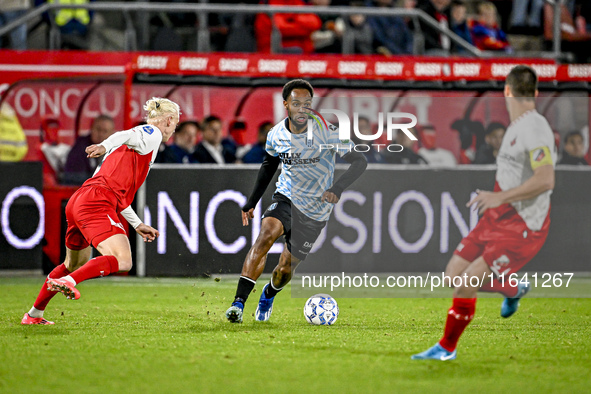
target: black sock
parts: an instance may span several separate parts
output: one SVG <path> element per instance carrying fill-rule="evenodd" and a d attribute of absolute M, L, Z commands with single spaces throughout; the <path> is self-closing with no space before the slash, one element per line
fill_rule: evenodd
<path fill-rule="evenodd" d="M 265 290 L 265 297 L 267 298 L 271 298 L 273 297 L 283 289 L 284 288 L 279 289 L 275 289 L 272 284 L 272 280 L 271 280 Z"/>
<path fill-rule="evenodd" d="M 241 276 L 239 280 L 235 297 L 235 301 L 239 301 L 244 304 L 248 298 L 250 294 L 256 283 L 254 280 Z"/>

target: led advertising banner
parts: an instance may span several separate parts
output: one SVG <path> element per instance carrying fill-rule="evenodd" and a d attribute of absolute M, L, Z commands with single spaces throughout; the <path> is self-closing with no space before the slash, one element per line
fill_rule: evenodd
<path fill-rule="evenodd" d="M 23 162 L 21 163 L 0 163 L 0 201 L 1 205 L 0 264 L 0 269 L 36 269 L 41 268 L 42 246 L 42 241 L 45 234 L 45 204 L 42 192 L 42 164 L 38 162 Z"/>
<path fill-rule="evenodd" d="M 476 189 L 492 190 L 494 186 L 494 168 L 469 166 L 453 169 L 434 170 L 421 167 L 371 165 L 364 174 L 345 192 L 334 208 L 327 226 L 315 242 L 311 253 L 298 269 L 298 273 L 363 272 L 423 272 L 444 270 L 449 258 L 461 240 L 478 222 L 478 213 L 465 206 Z M 270 204 L 274 183 L 270 184 L 250 226 L 242 227 L 240 208 L 246 201 L 254 185 L 259 166 L 229 166 L 225 168 L 206 166 L 155 166 L 147 179 L 145 220 L 158 229 L 161 234 L 157 241 L 146 245 L 146 275 L 151 276 L 190 276 L 221 273 L 239 273 L 246 254 L 260 231 L 262 211 Z M 591 171 L 557 169 L 556 186 L 552 198 L 550 233 L 544 247 L 526 268 L 543 271 L 591 271 L 591 211 L 587 208 L 591 189 Z M 276 264 L 283 242 L 281 237 L 269 255 L 265 272 L 270 272 Z M 337 176 L 347 167 L 340 167 Z"/>

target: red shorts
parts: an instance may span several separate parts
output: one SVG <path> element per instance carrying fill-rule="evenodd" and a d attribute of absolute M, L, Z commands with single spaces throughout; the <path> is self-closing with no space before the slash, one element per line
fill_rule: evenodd
<path fill-rule="evenodd" d="M 453 253 L 471 262 L 482 256 L 495 276 L 508 275 L 518 271 L 536 255 L 543 245 L 546 239 L 550 222 L 549 212 L 540 231 L 534 231 L 530 230 L 514 208 L 507 204 L 493 210 L 487 210 L 476 226 L 460 243 Z"/>
<path fill-rule="evenodd" d="M 113 193 L 103 188 L 92 186 L 84 186 L 73 194 L 66 207 L 67 232 L 66 233 L 66 247 L 71 250 L 83 250 L 91 244 L 95 247 L 106 239 L 114 235 L 119 234 L 127 235 L 124 225 L 122 224 L 116 211 L 117 201 Z"/>

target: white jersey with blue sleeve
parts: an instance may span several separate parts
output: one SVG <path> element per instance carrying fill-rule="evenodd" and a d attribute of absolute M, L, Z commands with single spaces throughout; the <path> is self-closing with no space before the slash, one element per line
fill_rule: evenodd
<path fill-rule="evenodd" d="M 266 150 L 269 155 L 281 158 L 281 173 L 276 184 L 276 192 L 288 197 L 294 206 L 308 217 L 317 221 L 327 221 L 333 208 L 334 204 L 321 201 L 322 194 L 332 186 L 334 181 L 335 155 L 339 153 L 341 157 L 353 150 L 352 142 L 339 140 L 338 130 L 335 126 L 328 124 L 328 128 L 318 123 L 313 123 L 312 139 L 308 139 L 308 133 L 294 134 L 288 128 L 288 119 L 286 118 L 270 129 L 267 137 Z"/>

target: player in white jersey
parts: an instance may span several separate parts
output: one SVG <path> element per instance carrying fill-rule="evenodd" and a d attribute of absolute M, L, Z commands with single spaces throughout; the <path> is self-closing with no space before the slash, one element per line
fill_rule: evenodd
<path fill-rule="evenodd" d="M 459 244 L 446 269 L 446 275 L 452 277 L 468 277 L 454 290 L 452 306 L 449 310 L 442 339 L 430 349 L 412 356 L 412 359 L 435 359 L 444 361 L 456 358 L 456 349 L 459 338 L 474 316 L 477 291 L 499 292 L 505 295 L 501 310 L 501 316 L 507 318 L 517 311 L 519 300 L 529 291 L 529 283 L 520 283 L 516 286 L 509 281 L 509 276 L 519 270 L 536 255 L 543 245 L 547 236 L 550 222 L 550 196 L 554 187 L 554 167 L 557 156 L 553 133 L 546 119 L 535 110 L 535 98 L 537 94 L 537 76 L 532 68 L 525 66 L 515 66 L 507 77 L 504 92 L 507 107 L 511 120 L 497 157 L 496 185 L 493 192 L 481 191 L 466 205 L 473 206 L 483 215 L 475 228 Z M 475 276 L 478 280 L 471 281 Z"/>
<path fill-rule="evenodd" d="M 242 209 L 242 220 L 245 227 L 253 217 L 254 209 L 281 163 L 281 171 L 272 203 L 264 213 L 260 233 L 245 259 L 234 301 L 226 313 L 228 320 L 235 323 L 242 322 L 244 305 L 257 280 L 264 270 L 268 251 L 278 238 L 285 234 L 285 248 L 269 282 L 264 286 L 255 315 L 257 321 L 266 321 L 270 318 L 274 297 L 291 279 L 292 273 L 299 263 L 305 259 L 330 216 L 333 206 L 338 202 L 342 192 L 362 174 L 368 164 L 364 155 L 353 150 L 350 142 L 341 142 L 338 137 L 338 129 L 332 125 L 328 126 L 324 123 L 314 123 L 312 133 L 308 133 L 308 121 L 311 111 L 313 88 L 307 81 L 297 79 L 289 82 L 284 86 L 282 93 L 288 116 L 272 128 L 268 134 L 266 145 L 266 156 L 258 175 L 255 187 L 247 203 Z M 349 169 L 333 184 L 335 158 L 336 153 L 352 164 Z"/>

